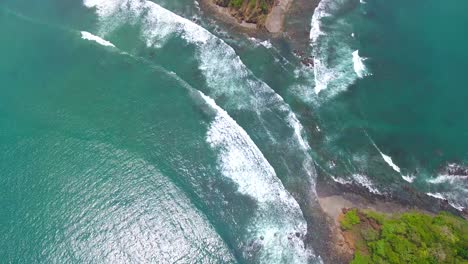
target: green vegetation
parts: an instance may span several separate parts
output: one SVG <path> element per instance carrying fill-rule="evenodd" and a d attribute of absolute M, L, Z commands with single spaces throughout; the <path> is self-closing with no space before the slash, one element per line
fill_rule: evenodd
<path fill-rule="evenodd" d="M 245 8 L 246 9 L 253 10 L 257 9 L 266 12 L 273 6 L 274 1 L 272 0 L 214 0 L 215 3 L 221 6 L 227 7 L 231 7 L 237 9 Z"/>
<path fill-rule="evenodd" d="M 214 0 L 214 3 L 220 6 L 227 7 L 231 8 L 231 15 L 232 15 L 241 21 L 245 21 L 251 23 L 256 23 L 261 25 L 265 20 L 267 15 L 271 10 L 274 4 L 274 0 Z"/>
<path fill-rule="evenodd" d="M 357 209 L 352 209 L 345 214 L 344 217 L 341 222 L 341 227 L 346 230 L 348 230 L 352 228 L 352 226 L 353 226 L 360 223 L 360 219 L 357 213 Z"/>
<path fill-rule="evenodd" d="M 417 264 L 428 263 L 468 263 L 468 221 L 446 213 L 441 213 L 435 216 L 431 216 L 423 213 L 411 212 L 391 216 L 370 211 L 360 211 L 355 208 L 346 212 L 341 221 L 341 226 L 344 232 L 350 232 L 356 247 L 355 255 L 352 264 L 381 263 L 413 263 Z"/>
<path fill-rule="evenodd" d="M 240 8 L 242 6 L 243 2 L 243 0 L 230 0 L 229 6 L 236 8 Z"/>

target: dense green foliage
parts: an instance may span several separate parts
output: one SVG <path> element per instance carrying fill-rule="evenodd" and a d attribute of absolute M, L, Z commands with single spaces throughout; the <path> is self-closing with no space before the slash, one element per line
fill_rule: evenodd
<path fill-rule="evenodd" d="M 227 0 L 227 2 L 224 6 L 229 6 L 237 9 L 241 8 L 244 4 L 245 3 L 247 8 L 251 8 L 250 9 L 254 8 L 258 6 L 263 12 L 267 12 L 270 6 L 272 6 L 273 2 L 274 1 L 268 0 Z M 226 0 L 222 1 L 226 3 Z"/>
<path fill-rule="evenodd" d="M 441 213 L 435 216 L 414 212 L 405 213 L 400 215 L 389 216 L 370 211 L 362 212 L 354 209 L 347 212 L 341 222 L 342 228 L 352 233 L 356 240 L 356 252 L 352 264 L 377 263 L 429 263 L 468 263 L 468 221 L 446 213 Z"/>
<path fill-rule="evenodd" d="M 360 223 L 360 219 L 357 213 L 357 209 L 352 209 L 345 214 L 343 219 L 341 221 L 341 227 L 346 230 L 348 230 L 352 228 L 352 226 L 353 226 Z"/>
<path fill-rule="evenodd" d="M 240 8 L 243 3 L 243 0 L 231 0 L 230 2 L 230 6 L 237 8 Z"/>

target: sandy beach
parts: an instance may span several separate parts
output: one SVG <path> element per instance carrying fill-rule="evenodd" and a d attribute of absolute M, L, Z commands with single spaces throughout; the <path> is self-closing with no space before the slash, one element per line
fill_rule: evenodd
<path fill-rule="evenodd" d="M 286 15 L 286 14 L 290 7 L 293 1 L 294 0 L 278 0 L 276 4 L 273 8 L 269 15 L 267 17 L 265 24 L 266 29 L 271 33 L 275 34 L 278 33 L 282 32 L 284 29 L 284 22 Z"/>

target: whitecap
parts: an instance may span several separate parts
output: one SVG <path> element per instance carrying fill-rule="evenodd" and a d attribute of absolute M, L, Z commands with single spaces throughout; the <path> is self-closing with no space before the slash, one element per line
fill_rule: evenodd
<path fill-rule="evenodd" d="M 463 211 L 465 207 L 456 202 L 453 201 L 453 199 L 446 198 L 446 196 L 451 194 L 446 193 L 445 195 L 446 195 L 445 197 L 444 194 L 438 192 L 436 193 L 432 193 L 428 192 L 427 195 L 433 197 L 437 199 L 443 200 L 448 202 L 451 206 L 459 211 Z"/>
<path fill-rule="evenodd" d="M 453 184 L 459 182 L 457 183 L 461 183 L 468 180 L 468 176 L 452 175 L 440 175 L 435 178 L 429 179 L 426 181 L 432 184 L 450 183 Z"/>
<path fill-rule="evenodd" d="M 441 200 L 446 200 L 446 198 L 440 193 L 432 193 L 428 192 L 430 193 L 426 193 L 427 195 Z"/>
<path fill-rule="evenodd" d="M 339 11 L 347 1 L 327 0 L 321 0 L 315 10 L 311 22 L 310 38 L 312 47 L 312 57 L 313 55 L 315 85 L 314 90 L 317 95 L 327 89 L 326 97 L 330 97 L 342 91 L 355 82 L 357 78 L 353 69 L 353 60 L 351 56 L 353 52 L 348 42 L 353 39 L 350 35 L 353 27 L 342 18 L 334 20 L 333 29 L 327 28 L 326 33 L 322 26 L 322 21 L 324 18 L 333 17 L 335 13 L 339 13 Z M 330 50 L 334 50 L 332 54 Z"/>
<path fill-rule="evenodd" d="M 359 56 L 359 50 L 355 50 L 352 54 L 353 60 L 353 64 L 354 70 L 356 74 L 359 78 L 363 78 L 366 74 L 366 66 L 364 65 L 363 58 Z"/>
<path fill-rule="evenodd" d="M 261 45 L 268 49 L 272 48 L 273 47 L 272 44 L 269 40 L 265 40 L 265 41 L 260 42 Z"/>
<path fill-rule="evenodd" d="M 368 189 L 371 193 L 377 194 L 381 194 L 381 193 L 365 175 L 361 174 L 353 174 L 352 176 L 355 182 L 363 186 Z"/>
<path fill-rule="evenodd" d="M 347 185 L 352 183 L 353 182 L 342 178 L 331 176 L 332 180 L 338 183 L 343 185 Z"/>
<path fill-rule="evenodd" d="M 303 235 L 307 230 L 306 224 L 298 204 L 278 179 L 274 170 L 247 133 L 229 116 L 227 112 L 217 105 L 213 99 L 200 92 L 200 95 L 204 100 L 216 113 L 207 133 L 207 142 L 215 149 L 220 150 L 218 161 L 219 167 L 223 175 L 237 184 L 239 192 L 255 199 L 259 206 L 259 211 L 251 229 L 253 238 L 264 237 L 258 241 L 264 248 L 265 252 L 262 252 L 261 262 L 278 261 L 286 257 L 290 263 L 305 263 L 311 254 L 303 249 L 303 241 L 292 235 L 298 232 Z"/>
<path fill-rule="evenodd" d="M 383 153 L 380 149 L 368 134 L 366 131 L 365 133 L 371 142 L 372 144 L 376 149 L 379 153 L 383 159 L 392 169 L 401 174 L 401 170 L 399 166 L 396 165 L 393 161 L 391 157 Z"/>
<path fill-rule="evenodd" d="M 445 190 L 444 195 L 445 197 L 451 205 L 460 210 L 459 208 L 464 208 L 468 206 L 468 176 L 462 175 L 438 175 L 437 177 L 425 180 L 427 183 L 434 185 L 430 188 L 436 188 L 439 190 Z"/>
<path fill-rule="evenodd" d="M 93 41 L 103 46 L 115 47 L 115 45 L 108 41 L 103 39 L 102 38 L 85 31 L 81 31 L 81 38 L 87 40 Z"/>
<path fill-rule="evenodd" d="M 401 173 L 401 171 L 400 167 L 396 165 L 393 161 L 391 157 L 383 153 L 379 150 L 380 154 L 385 162 L 394 170 L 399 173 Z"/>
<path fill-rule="evenodd" d="M 401 175 L 404 180 L 410 183 L 412 183 L 416 178 L 416 176 L 412 175 Z"/>

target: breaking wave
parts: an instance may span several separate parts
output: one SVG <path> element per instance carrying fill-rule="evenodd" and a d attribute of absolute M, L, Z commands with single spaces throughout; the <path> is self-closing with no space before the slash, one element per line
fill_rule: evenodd
<path fill-rule="evenodd" d="M 238 187 L 238 191 L 255 199 L 259 206 L 257 214 L 250 229 L 248 240 L 253 240 L 256 247 L 261 247 L 260 256 L 256 260 L 262 263 L 276 263 L 286 259 L 288 263 L 306 263 L 311 254 L 304 246 L 303 238 L 307 230 L 306 224 L 299 206 L 290 193 L 286 191 L 276 175 L 274 170 L 249 136 L 224 110 L 217 105 L 214 100 L 200 92 L 201 96 L 205 101 L 216 113 L 207 133 L 207 142 L 215 149 L 220 151 L 218 162 L 222 174 L 235 182 Z"/>
<path fill-rule="evenodd" d="M 315 85 L 314 90 L 317 95 L 323 91 L 326 97 L 333 96 L 340 92 L 345 90 L 359 78 L 364 78 L 367 74 L 367 70 L 357 50 L 353 50 L 351 47 L 357 45 L 353 31 L 353 27 L 348 20 L 349 18 L 342 13 L 349 13 L 352 15 L 356 8 L 352 0 L 322 0 L 315 10 L 312 18 L 311 25 L 310 39 L 312 44 L 312 53 L 314 65 L 314 73 Z"/>
<path fill-rule="evenodd" d="M 82 39 L 93 41 L 103 46 L 107 46 L 114 47 L 116 46 L 110 42 L 92 34 L 88 32 L 82 31 L 81 30 L 81 35 Z"/>

